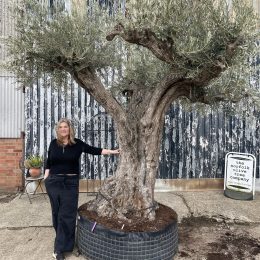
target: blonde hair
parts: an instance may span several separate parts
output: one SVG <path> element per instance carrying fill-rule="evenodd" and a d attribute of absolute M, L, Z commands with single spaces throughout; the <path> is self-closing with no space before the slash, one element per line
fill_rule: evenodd
<path fill-rule="evenodd" d="M 58 131 L 61 124 L 62 123 L 66 123 L 69 127 L 69 135 L 68 144 L 70 145 L 75 144 L 75 132 L 70 120 L 69 120 L 65 118 L 61 118 L 58 122 L 55 129 L 56 130 L 57 142 L 59 145 L 63 145 L 62 139 L 60 135 L 59 136 L 59 131 Z"/>

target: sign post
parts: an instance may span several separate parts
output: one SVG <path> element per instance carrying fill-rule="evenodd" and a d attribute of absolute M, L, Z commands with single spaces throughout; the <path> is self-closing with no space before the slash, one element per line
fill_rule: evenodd
<path fill-rule="evenodd" d="M 241 153 L 230 152 L 226 154 L 225 161 L 225 167 L 224 190 L 224 195 L 231 198 L 241 200 L 254 200 L 255 188 L 256 164 L 256 160 L 255 156 L 251 154 Z"/>

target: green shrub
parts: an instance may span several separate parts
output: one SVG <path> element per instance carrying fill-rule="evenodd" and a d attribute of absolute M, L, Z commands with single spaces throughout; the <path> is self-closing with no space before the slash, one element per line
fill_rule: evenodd
<path fill-rule="evenodd" d="M 35 155 L 30 155 L 24 162 L 25 169 L 26 168 L 28 169 L 33 168 L 41 168 L 43 164 L 43 160 L 41 156 Z"/>

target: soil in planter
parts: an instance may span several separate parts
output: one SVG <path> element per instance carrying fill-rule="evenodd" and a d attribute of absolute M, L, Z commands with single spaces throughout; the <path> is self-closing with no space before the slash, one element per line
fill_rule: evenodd
<path fill-rule="evenodd" d="M 154 221 L 150 221 L 146 219 L 142 220 L 143 219 L 135 218 L 137 219 L 131 218 L 133 219 L 132 223 L 128 223 L 118 219 L 98 216 L 96 212 L 90 211 L 87 208 L 87 203 L 80 206 L 79 211 L 80 215 L 87 218 L 87 219 L 97 223 L 105 227 L 109 228 L 113 230 L 119 230 L 127 232 L 153 232 L 158 231 L 163 229 L 170 224 L 177 221 L 177 216 L 176 212 L 172 209 L 162 204 L 158 204 L 158 208 L 156 210 L 156 216 Z M 122 228 L 123 225 L 123 230 Z"/>

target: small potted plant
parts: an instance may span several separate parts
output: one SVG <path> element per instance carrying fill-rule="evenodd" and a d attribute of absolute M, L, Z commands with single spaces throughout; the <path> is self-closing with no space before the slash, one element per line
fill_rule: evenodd
<path fill-rule="evenodd" d="M 30 155 L 24 162 L 24 167 L 28 169 L 31 176 L 32 177 L 38 177 L 41 173 L 41 168 L 43 164 L 43 160 L 41 156 L 35 155 Z"/>

